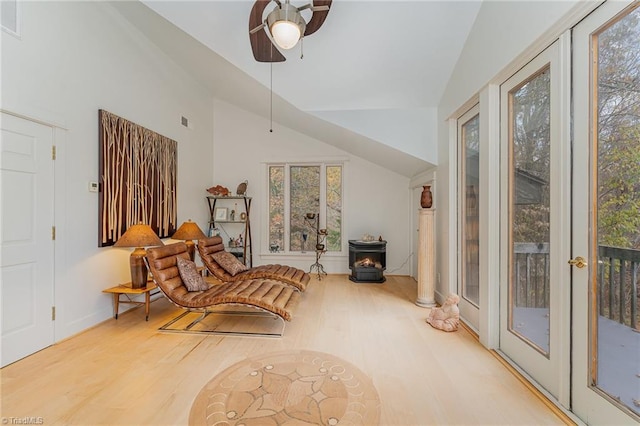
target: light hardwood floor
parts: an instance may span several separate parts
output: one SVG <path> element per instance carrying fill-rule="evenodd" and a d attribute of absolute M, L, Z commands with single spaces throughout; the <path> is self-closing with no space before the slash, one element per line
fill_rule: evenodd
<path fill-rule="evenodd" d="M 314 276 L 282 338 L 227 337 L 165 333 L 157 331 L 158 327 L 177 315 L 181 311 L 163 299 L 152 303 L 149 323 L 144 321 L 144 311 L 138 308 L 28 357 L 1 370 L 1 414 L 2 418 L 32 416 L 42 417 L 45 424 L 86 425 L 186 425 L 192 402 L 203 386 L 225 368 L 249 356 L 288 349 L 306 349 L 331 353 L 357 366 L 372 378 L 381 399 L 381 425 L 533 425 L 564 424 L 561 420 L 464 329 L 449 334 L 431 328 L 425 321 L 429 310 L 415 306 L 416 283 L 409 277 L 389 276 L 385 284 L 354 284 L 344 275 L 331 275 L 320 282 Z"/>

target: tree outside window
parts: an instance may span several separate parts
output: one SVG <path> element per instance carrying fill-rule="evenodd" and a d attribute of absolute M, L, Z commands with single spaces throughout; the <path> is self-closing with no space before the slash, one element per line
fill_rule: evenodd
<path fill-rule="evenodd" d="M 328 230 L 325 245 L 327 252 L 338 252 L 342 250 L 342 208 L 343 166 L 339 164 L 314 163 L 316 164 L 274 164 L 268 166 L 269 190 L 269 248 L 271 252 L 282 252 L 297 253 L 314 251 L 316 242 L 315 220 L 304 219 L 309 212 L 319 216 L 320 228 Z"/>

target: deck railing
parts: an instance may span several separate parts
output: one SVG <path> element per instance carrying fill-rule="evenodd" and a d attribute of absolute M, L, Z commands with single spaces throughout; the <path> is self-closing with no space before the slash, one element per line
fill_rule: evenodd
<path fill-rule="evenodd" d="M 598 271 L 599 275 L 598 300 L 597 308 L 600 315 L 616 321 L 637 330 L 639 324 L 638 312 L 638 284 L 640 273 L 640 250 L 635 250 L 606 246 L 598 246 L 599 258 Z"/>
<path fill-rule="evenodd" d="M 514 276 L 515 306 L 519 307 L 540 308 L 547 308 L 549 305 L 549 243 L 514 243 Z"/>
<path fill-rule="evenodd" d="M 598 266 L 599 282 L 597 298 L 597 308 L 599 315 L 610 319 L 638 330 L 640 325 L 640 319 L 638 309 L 638 289 L 640 278 L 640 250 L 627 249 L 605 246 L 599 246 L 599 257 Z M 514 276 L 515 306 L 522 307 L 545 308 L 549 307 L 549 245 L 545 243 L 514 243 Z"/>

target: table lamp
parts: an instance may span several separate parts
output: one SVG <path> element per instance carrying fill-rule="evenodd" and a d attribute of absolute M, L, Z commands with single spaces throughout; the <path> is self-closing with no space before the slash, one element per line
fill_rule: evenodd
<path fill-rule="evenodd" d="M 196 223 L 189 219 L 186 223 L 185 221 L 172 236 L 171 239 L 184 240 L 191 260 L 194 261 L 195 257 L 195 243 L 192 241 L 206 238 L 206 236 Z"/>
<path fill-rule="evenodd" d="M 113 247 L 133 247 L 135 248 L 130 257 L 130 264 L 132 288 L 145 288 L 147 284 L 148 270 L 144 262 L 144 258 L 146 255 L 146 251 L 144 247 L 155 246 L 161 246 L 164 244 L 150 226 L 145 224 L 138 224 L 130 226 L 126 231 L 115 243 Z"/>

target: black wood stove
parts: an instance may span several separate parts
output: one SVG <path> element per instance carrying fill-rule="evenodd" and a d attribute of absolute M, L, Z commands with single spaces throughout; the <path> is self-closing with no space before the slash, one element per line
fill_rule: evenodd
<path fill-rule="evenodd" d="M 350 281 L 357 282 L 382 283 L 386 280 L 382 272 L 386 269 L 386 240 L 379 241 L 377 240 L 371 241 L 349 240 L 349 267 L 351 270 Z"/>

